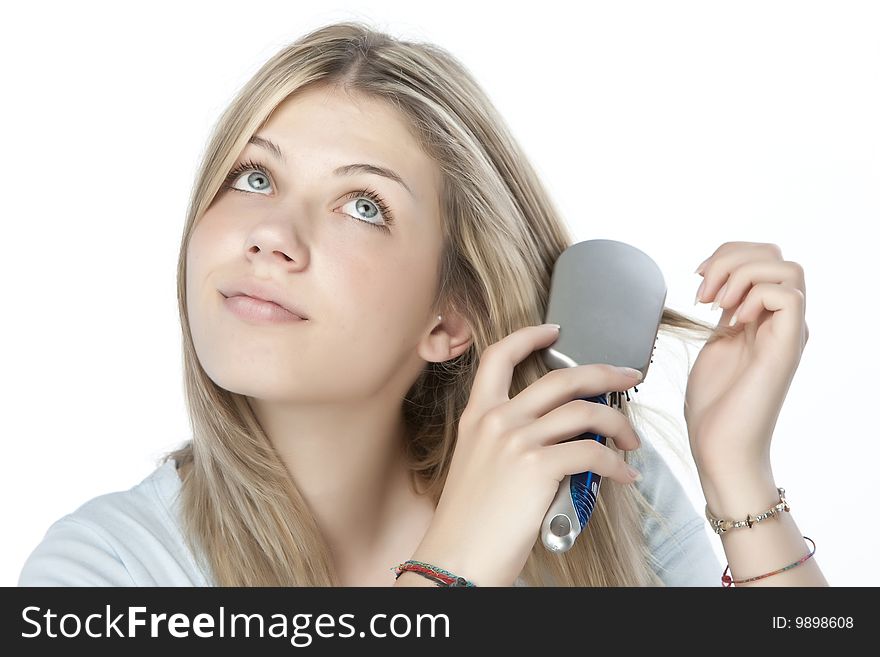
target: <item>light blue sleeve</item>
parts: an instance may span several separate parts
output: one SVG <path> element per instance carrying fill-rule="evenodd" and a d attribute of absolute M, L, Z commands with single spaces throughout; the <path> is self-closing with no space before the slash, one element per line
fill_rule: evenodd
<path fill-rule="evenodd" d="M 129 587 L 135 585 L 131 576 L 111 545 L 98 530 L 69 516 L 64 516 L 51 525 L 43 538 L 25 561 L 18 580 L 18 587 L 51 586 L 67 586 L 88 587 L 117 586 Z"/>
<path fill-rule="evenodd" d="M 649 548 L 659 563 L 651 565 L 667 586 L 677 586 L 720 587 L 723 565 L 719 563 L 706 531 L 707 522 L 704 516 L 697 512 L 683 487 L 660 453 L 645 439 L 640 449 L 632 453 L 630 459 L 633 465 L 643 473 L 643 479 L 635 484 L 656 511 L 666 519 L 666 525 L 652 516 L 645 518 L 644 531 Z"/>

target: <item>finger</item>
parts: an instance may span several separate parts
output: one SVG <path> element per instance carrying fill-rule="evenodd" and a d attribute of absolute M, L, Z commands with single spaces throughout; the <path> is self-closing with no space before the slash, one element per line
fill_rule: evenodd
<path fill-rule="evenodd" d="M 759 283 L 775 283 L 798 289 L 805 294 L 804 272 L 800 264 L 792 261 L 754 261 L 743 264 L 732 271 L 726 280 L 715 293 L 710 289 L 705 292 L 703 296 L 707 302 L 714 298 L 712 311 L 720 307 L 724 309 L 738 306 L 752 286 Z"/>
<path fill-rule="evenodd" d="M 515 331 L 485 349 L 480 356 L 480 362 L 471 389 L 468 402 L 468 410 L 480 417 L 487 411 L 502 403 L 509 401 L 509 393 L 514 367 L 535 351 L 550 346 L 558 339 L 559 331 L 554 327 L 546 325 L 528 326 Z"/>
<path fill-rule="evenodd" d="M 639 383 L 640 379 L 625 374 L 623 370 L 610 364 L 598 363 L 552 370 L 521 391 L 508 403 L 507 417 L 512 426 L 518 426 L 532 421 L 545 415 L 571 401 L 615 391 L 624 391 Z"/>
<path fill-rule="evenodd" d="M 567 475 L 572 475 L 589 471 L 625 484 L 636 481 L 636 477 L 630 473 L 628 465 L 620 455 L 607 446 L 593 440 L 577 440 L 547 447 L 542 454 L 542 465 L 547 468 L 548 476 L 554 476 L 559 482 Z"/>
<path fill-rule="evenodd" d="M 781 249 L 776 244 L 768 243 L 741 241 L 733 241 L 724 243 L 717 248 L 710 257 L 703 261 L 694 272 L 703 275 L 705 269 L 709 263 L 723 257 L 727 257 L 729 254 L 747 250 L 756 251 L 760 251 L 779 254 L 777 259 L 782 259 Z"/>
<path fill-rule="evenodd" d="M 804 319 L 804 311 L 805 303 L 803 293 L 798 289 L 770 283 L 761 283 L 754 286 L 732 316 L 730 326 L 737 324 L 744 324 L 757 320 L 764 310 L 772 312 L 773 334 L 778 333 L 782 344 L 798 344 L 802 346 L 805 342 L 806 325 Z"/>
<path fill-rule="evenodd" d="M 530 446 L 546 446 L 564 441 L 589 432 L 612 439 L 616 448 L 628 450 L 638 449 L 641 445 L 641 440 L 625 415 L 617 409 L 595 402 L 578 399 L 562 405 L 535 420 L 518 428 L 512 433 L 511 438 Z"/>
<path fill-rule="evenodd" d="M 718 289 L 722 285 L 733 270 L 747 262 L 756 261 L 783 261 L 781 251 L 777 245 L 773 244 L 741 242 L 723 244 L 704 264 L 702 275 L 704 279 L 696 293 L 695 304 L 713 298 Z M 709 296 L 710 289 L 713 296 Z"/>

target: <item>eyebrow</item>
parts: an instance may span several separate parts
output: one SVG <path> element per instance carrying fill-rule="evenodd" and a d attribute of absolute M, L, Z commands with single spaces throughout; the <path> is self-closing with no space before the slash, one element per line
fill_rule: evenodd
<path fill-rule="evenodd" d="M 359 172 L 382 176 L 395 181 L 404 187 L 415 199 L 415 195 L 400 175 L 390 169 L 373 164 L 363 163 L 355 163 L 337 167 L 333 172 L 335 176 L 353 175 Z M 247 143 L 259 146 L 265 149 L 283 164 L 286 164 L 285 156 L 277 144 L 266 138 L 254 134 Z"/>

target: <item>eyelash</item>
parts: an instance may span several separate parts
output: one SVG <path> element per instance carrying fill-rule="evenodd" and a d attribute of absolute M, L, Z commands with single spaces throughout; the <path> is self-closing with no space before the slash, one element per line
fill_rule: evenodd
<path fill-rule="evenodd" d="M 372 201 L 378 207 L 384 218 L 384 224 L 377 224 L 347 215 L 355 221 L 390 233 L 389 225 L 393 223 L 393 217 L 391 211 L 379 193 L 371 189 L 364 189 L 359 191 L 353 192 L 346 196 L 346 200 L 351 200 L 361 197 L 365 197 Z M 223 188 L 246 194 L 254 193 L 234 188 L 233 184 L 240 175 L 248 171 L 258 171 L 272 179 L 272 175 L 264 164 L 252 160 L 248 160 L 240 164 L 231 170 L 224 181 Z"/>

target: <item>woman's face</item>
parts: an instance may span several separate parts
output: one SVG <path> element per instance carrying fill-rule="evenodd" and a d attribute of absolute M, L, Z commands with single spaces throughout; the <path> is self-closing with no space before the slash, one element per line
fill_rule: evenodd
<path fill-rule="evenodd" d="M 370 396 L 393 381 L 414 377 L 425 363 L 416 348 L 437 322 L 431 307 L 442 240 L 439 206 L 440 168 L 420 151 L 396 111 L 381 102 L 323 87 L 312 87 L 292 96 L 279 106 L 256 136 L 276 144 L 284 159 L 261 143 L 248 143 L 235 164 L 246 166 L 229 180 L 193 230 L 187 253 L 186 290 L 189 321 L 197 356 L 210 378 L 224 389 L 264 400 L 303 402 Z M 232 312 L 221 290 L 227 292 L 243 279 L 273 284 L 287 302 L 301 309 L 306 321 L 270 323 L 245 319 Z M 335 172 L 341 166 L 364 163 L 392 170 L 406 183 L 363 171 L 347 174 Z M 380 208 L 380 201 L 362 191 L 375 190 L 387 209 Z"/>

